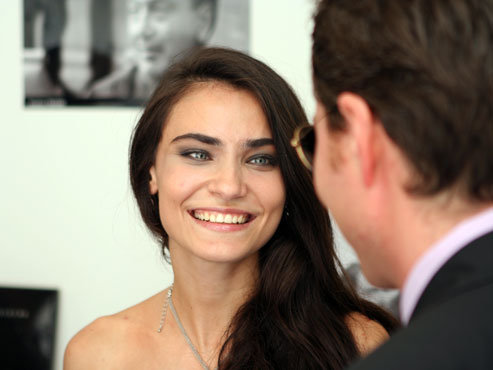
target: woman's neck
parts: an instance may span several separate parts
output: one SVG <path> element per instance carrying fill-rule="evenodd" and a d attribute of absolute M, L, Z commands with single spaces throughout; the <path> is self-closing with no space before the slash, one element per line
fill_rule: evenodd
<path fill-rule="evenodd" d="M 219 350 L 224 340 L 224 335 L 237 311 L 253 292 L 258 273 L 258 255 L 254 254 L 239 262 L 211 262 L 195 257 L 186 259 L 179 251 L 175 253 L 171 252 L 171 257 L 174 274 L 174 283 L 172 300 L 180 320 L 190 338 L 200 353 L 212 353 Z"/>

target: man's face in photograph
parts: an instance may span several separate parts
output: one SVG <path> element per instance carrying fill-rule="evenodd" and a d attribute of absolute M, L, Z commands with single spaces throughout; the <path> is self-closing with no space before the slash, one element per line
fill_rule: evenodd
<path fill-rule="evenodd" d="M 134 56 L 139 69 L 155 77 L 159 77 L 169 65 L 174 57 L 182 52 L 199 44 L 201 27 L 204 27 L 204 18 L 201 13 L 202 9 L 196 5 L 194 0 L 128 0 L 128 27 L 130 39 L 134 50 Z"/>

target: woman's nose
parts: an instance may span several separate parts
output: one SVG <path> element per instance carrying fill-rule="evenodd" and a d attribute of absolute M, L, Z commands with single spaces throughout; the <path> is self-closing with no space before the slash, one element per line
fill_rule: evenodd
<path fill-rule="evenodd" d="M 240 166 L 236 166 L 231 164 L 226 164 L 217 169 L 217 170 L 209 183 L 209 191 L 214 194 L 215 194 L 226 200 L 237 199 L 245 196 L 247 191 L 247 187 L 244 181 L 243 174 Z"/>

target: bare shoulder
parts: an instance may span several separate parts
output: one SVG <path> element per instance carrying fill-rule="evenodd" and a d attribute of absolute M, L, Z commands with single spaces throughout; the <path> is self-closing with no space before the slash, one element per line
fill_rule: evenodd
<path fill-rule="evenodd" d="M 96 370 L 101 369 L 111 369 L 116 360 L 112 354 L 115 352 L 115 346 L 118 347 L 118 333 L 115 331 L 121 331 L 119 320 L 114 316 L 105 316 L 94 321 L 76 334 L 70 341 L 66 348 L 64 358 L 64 370 L 92 369 Z"/>
<path fill-rule="evenodd" d="M 357 346 L 361 354 L 364 355 L 368 354 L 384 342 L 389 338 L 389 334 L 382 325 L 375 321 L 370 319 L 362 314 L 360 313 L 354 312 L 346 316 L 346 322 L 355 340 Z"/>
<path fill-rule="evenodd" d="M 147 318 L 152 318 L 160 313 L 151 313 L 150 304 L 158 295 L 113 315 L 100 317 L 85 327 L 74 336 L 67 345 L 64 356 L 64 370 L 77 370 L 87 369 L 96 370 L 103 369 L 107 370 L 131 368 L 130 365 L 139 355 L 146 356 L 146 348 L 151 348 L 154 340 L 153 335 L 154 331 L 149 329 Z M 157 320 L 152 320 L 153 324 Z"/>

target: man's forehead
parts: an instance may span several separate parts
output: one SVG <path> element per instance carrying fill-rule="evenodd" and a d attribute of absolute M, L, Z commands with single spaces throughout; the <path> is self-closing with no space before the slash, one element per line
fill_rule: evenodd
<path fill-rule="evenodd" d="M 129 4 L 148 5 L 160 5 L 158 4 L 170 5 L 175 4 L 181 2 L 188 2 L 192 0 L 127 0 Z"/>

